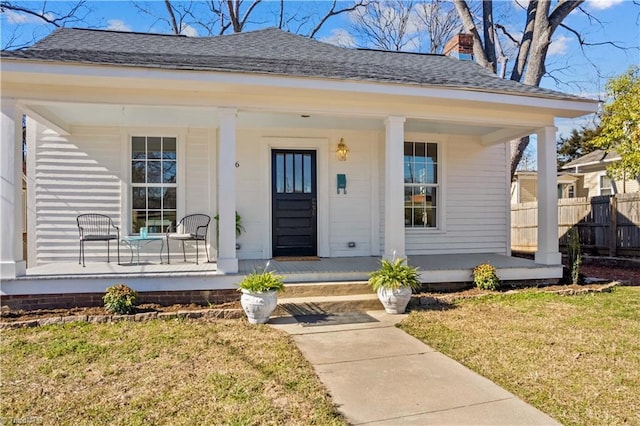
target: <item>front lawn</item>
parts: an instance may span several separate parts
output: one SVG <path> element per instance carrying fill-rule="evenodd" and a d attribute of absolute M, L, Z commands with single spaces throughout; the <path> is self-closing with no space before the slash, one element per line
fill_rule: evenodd
<path fill-rule="evenodd" d="M 242 425 L 283 424 L 345 424 L 310 366 L 286 334 L 266 326 L 251 326 L 243 321 L 195 322 L 184 320 L 156 320 L 144 323 L 124 322 L 104 324 L 75 323 L 59 326 L 3 331 L 0 346 L 0 417 L 4 420 L 33 421 L 46 424 L 128 424 Z"/>
<path fill-rule="evenodd" d="M 640 424 L 640 287 L 615 287 L 611 293 L 590 294 L 579 296 L 564 296 L 527 291 L 516 294 L 490 296 L 457 302 L 448 309 L 413 312 L 400 326 L 404 330 L 498 384 L 567 425 L 599 425 Z"/>

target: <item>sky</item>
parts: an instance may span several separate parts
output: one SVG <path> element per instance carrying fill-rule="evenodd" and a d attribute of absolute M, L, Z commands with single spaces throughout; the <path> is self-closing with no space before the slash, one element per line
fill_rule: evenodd
<path fill-rule="evenodd" d="M 565 20 L 566 24 L 581 34 L 590 43 L 614 42 L 627 50 L 618 49 L 608 44 L 581 48 L 575 35 L 560 27 L 554 35 L 547 58 L 547 69 L 552 71 L 554 78 L 545 77 L 540 86 L 596 99 L 604 99 L 606 79 L 624 72 L 629 66 L 640 64 L 640 7 L 629 0 L 587 0 L 583 8 L 596 19 L 591 19 L 581 12 L 575 11 Z M 131 1 L 89 1 L 82 22 L 73 23 L 66 26 L 88 27 L 125 31 L 169 33 L 168 25 L 149 14 L 142 14 Z M 19 36 L 18 43 L 42 37 L 52 30 L 52 26 L 41 26 L 34 18 L 16 15 L 6 11 L 0 16 L 2 29 L 2 44 L 4 48 L 13 33 Z M 340 15 L 329 20 L 317 35 L 316 39 L 348 46 L 354 45 L 352 26 L 353 18 L 347 15 Z M 495 14 L 513 35 L 522 32 L 525 0 L 504 0 L 495 4 Z M 318 17 L 331 5 L 328 1 L 298 1 L 286 0 L 289 13 L 296 11 Z M 560 136 L 567 136 L 571 129 L 593 122 L 592 116 L 576 120 L 560 120 L 556 122 Z M 255 16 L 256 20 L 248 29 L 273 26 L 274 14 L 266 10 Z M 146 2 L 145 7 L 149 8 L 158 16 L 165 16 L 164 3 L 159 1 Z M 185 25 L 183 32 L 190 36 L 205 36 L 204 30 Z M 49 7 L 66 9 L 74 2 L 49 1 Z M 269 1 L 265 9 L 277 7 L 279 2 Z M 301 27 L 302 33 L 310 31 L 307 23 Z M 36 6 L 43 2 L 24 2 Z"/>

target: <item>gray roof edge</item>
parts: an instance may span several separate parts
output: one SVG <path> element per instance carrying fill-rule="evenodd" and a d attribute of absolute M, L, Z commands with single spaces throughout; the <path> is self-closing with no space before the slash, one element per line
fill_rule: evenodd
<path fill-rule="evenodd" d="M 459 65 L 461 78 L 442 78 L 447 69 L 457 71 L 455 63 L 440 59 L 435 62 L 433 78 L 416 78 L 416 62 L 399 60 L 394 55 L 406 55 L 443 56 L 409 52 L 394 52 L 371 49 L 355 49 L 336 46 L 297 34 L 286 32 L 274 27 L 269 27 L 252 31 L 214 36 L 191 38 L 181 35 L 78 28 L 60 28 L 29 48 L 13 51 L 1 51 L 2 59 L 18 58 L 34 61 L 38 60 L 63 63 L 74 63 L 183 70 L 213 71 L 287 76 L 294 78 L 318 78 L 366 81 L 382 84 L 406 84 L 444 88 L 453 88 L 470 91 L 578 102 L 585 104 L 596 104 L 598 101 L 542 87 L 525 85 L 519 82 L 500 78 L 472 61 Z M 137 55 L 109 49 L 97 50 L 95 54 L 102 56 L 92 61 L 91 56 L 87 57 L 92 51 L 82 49 L 64 48 L 64 44 L 59 44 L 60 48 L 55 48 L 55 43 L 48 45 L 44 42 L 42 48 L 38 47 L 42 41 L 62 32 L 72 33 L 73 31 L 137 36 L 200 40 L 227 39 L 246 37 L 250 40 L 264 36 L 260 33 L 276 33 L 286 40 L 304 40 L 313 52 L 317 46 L 327 47 L 348 56 L 354 51 L 354 62 L 349 61 L 344 63 L 346 71 L 341 77 L 338 72 L 312 72 L 304 66 L 310 60 L 288 59 L 291 67 L 285 71 L 282 66 L 273 66 L 266 72 L 254 66 L 245 68 L 239 65 L 232 66 L 228 63 L 221 66 L 215 66 L 221 60 L 234 58 L 227 55 L 195 55 L 202 60 L 187 61 L 179 61 L 181 53 L 169 52 L 161 55 L 156 52 L 149 54 L 146 63 L 130 59 Z M 384 67 L 383 72 L 366 75 L 353 68 L 362 65 L 379 67 L 378 55 L 384 55 L 380 62 L 391 64 L 396 63 L 409 64 L 405 71 L 392 72 Z M 279 58 L 267 56 L 258 59 L 248 55 L 246 59 L 255 63 L 263 60 L 266 65 Z M 328 67 L 341 65 L 339 61 L 326 57 L 317 64 Z M 366 55 L 362 56 L 355 53 L 364 50 L 371 52 L 374 56 Z M 84 52 L 84 57 L 73 54 Z M 163 61 L 163 56 L 169 60 Z"/>
<path fill-rule="evenodd" d="M 297 75 L 275 72 L 239 70 L 230 70 L 226 68 L 218 68 L 190 66 L 166 66 L 159 64 L 149 64 L 145 65 L 135 64 L 91 61 L 90 60 L 62 61 L 51 58 L 40 58 L 25 56 L 25 51 L 2 51 L 0 56 L 2 60 L 40 61 L 50 63 L 57 63 L 63 65 L 70 64 L 95 65 L 115 67 L 158 69 L 169 70 L 203 72 L 214 72 L 274 76 L 305 79 L 312 78 L 340 81 L 353 81 L 366 82 L 371 84 L 415 86 L 429 88 L 454 90 L 520 97 L 525 97 L 552 100 L 594 104 L 600 102 L 596 100 L 546 89 L 547 93 L 541 92 L 519 92 L 468 86 L 464 84 L 459 85 L 426 83 L 403 81 L 385 81 L 373 78 L 343 77 L 316 75 Z"/>
<path fill-rule="evenodd" d="M 577 158 L 566 164 L 561 167 L 562 170 L 566 170 L 574 168 L 594 165 L 608 163 L 620 160 L 621 158 L 619 154 L 614 150 L 606 151 L 598 149 L 589 153 Z"/>

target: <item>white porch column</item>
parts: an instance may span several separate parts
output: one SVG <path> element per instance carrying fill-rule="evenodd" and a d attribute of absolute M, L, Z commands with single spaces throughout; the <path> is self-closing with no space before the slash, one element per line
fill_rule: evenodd
<path fill-rule="evenodd" d="M 26 264 L 23 258 L 22 225 L 22 172 L 21 168 L 22 132 L 22 121 L 14 99 L 3 99 L 1 107 L 0 173 L 0 279 L 10 279 L 26 274 Z"/>
<path fill-rule="evenodd" d="M 385 178 L 384 241 L 384 258 L 392 260 L 395 251 L 395 257 L 405 257 L 404 198 L 404 173 L 403 169 L 404 155 L 404 127 L 405 117 L 399 116 L 388 116 L 385 121 Z"/>
<path fill-rule="evenodd" d="M 219 120 L 218 155 L 218 211 L 219 221 L 217 270 L 224 273 L 238 273 L 238 261 L 236 254 L 235 216 L 236 208 L 236 172 L 235 168 L 236 158 L 236 132 L 237 108 L 220 108 L 218 112 Z"/>
<path fill-rule="evenodd" d="M 537 191 L 538 209 L 537 250 L 535 254 L 536 263 L 548 265 L 561 265 L 561 255 L 559 251 L 558 217 L 557 174 L 556 129 L 553 125 L 537 130 L 537 151 L 538 185 Z"/>

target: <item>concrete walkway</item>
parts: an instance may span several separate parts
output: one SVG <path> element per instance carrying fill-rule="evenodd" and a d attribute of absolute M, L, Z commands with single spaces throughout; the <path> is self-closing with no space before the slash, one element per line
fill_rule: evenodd
<path fill-rule="evenodd" d="M 405 315 L 389 315 L 381 310 L 366 313 L 378 321 L 354 324 L 311 326 L 304 327 L 292 317 L 273 318 L 270 324 L 291 334 L 304 355 L 314 367 L 321 380 L 328 388 L 333 400 L 351 424 L 398 425 L 558 425 L 555 420 L 524 402 L 492 382 L 394 327 Z"/>

